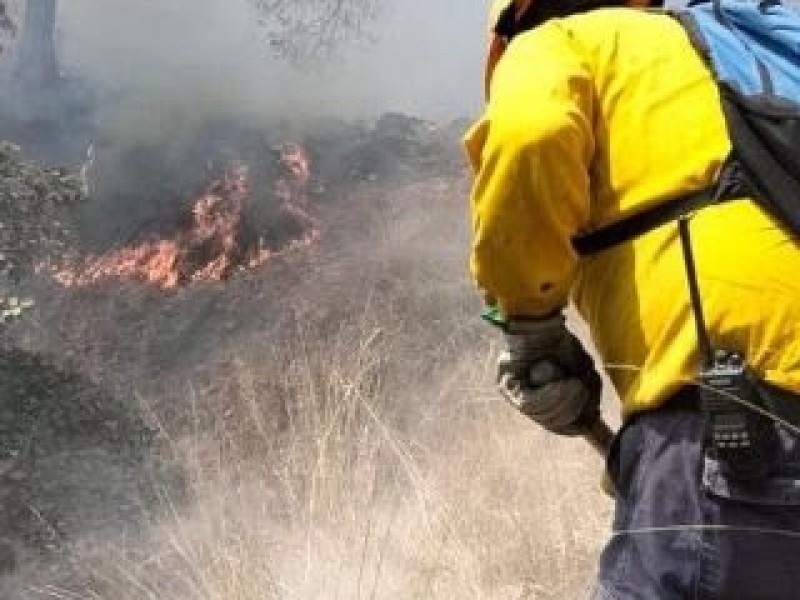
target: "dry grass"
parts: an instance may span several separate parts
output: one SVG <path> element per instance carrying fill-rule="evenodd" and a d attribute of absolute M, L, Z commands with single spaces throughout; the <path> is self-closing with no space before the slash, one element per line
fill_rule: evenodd
<path fill-rule="evenodd" d="M 173 454 L 184 464 L 189 480 L 189 500 L 179 500 L 165 488 L 148 530 L 109 543 L 86 539 L 74 549 L 81 576 L 78 582 L 28 591 L 29 598 L 129 600 L 406 599 L 558 599 L 582 597 L 589 586 L 611 507 L 599 489 L 601 462 L 582 441 L 556 439 L 542 433 L 502 404 L 492 391 L 490 376 L 495 336 L 474 318 L 476 307 L 463 268 L 463 213 L 458 201 L 445 199 L 464 190 L 431 185 L 409 189 L 394 199 L 365 240 L 349 245 L 326 269 L 357 265 L 358 279 L 315 301 L 336 304 L 316 318 L 300 316 L 260 353 L 243 353 L 231 361 L 225 401 L 211 427 L 199 427 L 189 435 L 177 434 L 163 424 Z M 296 291 L 307 301 L 315 286 L 331 284 L 325 278 Z M 205 403 L 201 389 L 189 394 L 188 410 Z"/>

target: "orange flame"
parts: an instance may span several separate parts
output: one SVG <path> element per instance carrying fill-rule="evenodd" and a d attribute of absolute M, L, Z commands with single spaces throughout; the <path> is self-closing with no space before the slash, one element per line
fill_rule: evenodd
<path fill-rule="evenodd" d="M 88 256 L 78 261 L 80 266 L 47 266 L 55 280 L 67 287 L 85 287 L 105 280 L 118 279 L 138 280 L 166 289 L 172 289 L 192 282 L 224 280 L 240 269 L 257 267 L 274 258 L 315 243 L 320 237 L 319 222 L 309 212 L 306 189 L 311 174 L 309 162 L 302 148 L 296 144 L 286 144 L 281 150 L 281 162 L 289 176 L 276 180 L 275 193 L 281 200 L 281 209 L 300 225 L 301 235 L 280 248 L 269 248 L 262 238 L 247 248 L 243 239 L 243 231 L 245 208 L 251 192 L 249 167 L 241 164 L 229 168 L 222 178 L 213 182 L 194 203 L 187 224 L 170 239 L 156 239 L 97 256 Z"/>

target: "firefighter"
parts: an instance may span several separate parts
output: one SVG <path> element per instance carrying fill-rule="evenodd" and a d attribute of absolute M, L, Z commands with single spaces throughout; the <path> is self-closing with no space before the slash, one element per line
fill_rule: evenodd
<path fill-rule="evenodd" d="M 598 420 L 601 380 L 588 353 L 565 325 L 564 309 L 571 303 L 587 323 L 602 362 L 621 401 L 623 424 L 608 454 L 608 470 L 616 489 L 614 531 L 600 558 L 597 599 L 795 598 L 800 585 L 800 446 L 793 432 L 800 420 L 800 248 L 790 235 L 751 201 L 730 202 L 703 209 L 692 218 L 693 247 L 708 332 L 719 343 L 742 354 L 773 400 L 770 410 L 785 426 L 776 426 L 779 445 L 762 477 L 744 482 L 732 479 L 707 450 L 708 419 L 702 410 L 696 381 L 699 359 L 698 332 L 687 287 L 687 272 L 676 222 L 670 222 L 630 241 L 581 259 L 572 239 L 679 195 L 708 187 L 718 174 L 731 148 L 715 82 L 678 21 L 662 11 L 615 6 L 603 1 L 537 0 L 495 3 L 486 73 L 487 106 L 464 140 L 474 173 L 470 207 L 472 231 L 470 269 L 495 322 L 504 330 L 505 349 L 498 358 L 497 381 L 505 399 L 554 434 L 574 435 L 586 432 Z"/>

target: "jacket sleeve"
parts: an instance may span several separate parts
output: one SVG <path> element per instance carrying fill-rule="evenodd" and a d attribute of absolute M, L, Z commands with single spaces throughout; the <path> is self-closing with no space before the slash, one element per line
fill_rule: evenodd
<path fill-rule="evenodd" d="M 577 262 L 570 240 L 589 220 L 589 167 L 593 152 L 592 120 L 594 91 L 584 51 L 554 22 L 517 38 L 500 61 L 492 82 L 491 100 L 484 114 L 467 135 L 465 144 L 475 176 L 471 198 L 472 244 L 470 266 L 475 281 L 487 297 L 495 299 L 503 313 L 510 316 L 541 316 L 562 307 L 567 301 Z"/>

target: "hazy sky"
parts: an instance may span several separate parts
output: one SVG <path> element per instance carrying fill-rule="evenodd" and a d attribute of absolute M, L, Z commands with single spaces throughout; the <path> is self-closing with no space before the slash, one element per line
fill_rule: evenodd
<path fill-rule="evenodd" d="M 165 102 L 241 106 L 250 111 L 278 114 L 289 112 L 323 113 L 347 116 L 373 115 L 391 109 L 438 118 L 472 115 L 480 104 L 482 54 L 484 46 L 484 26 L 488 0 L 387 0 L 384 15 L 373 29 L 378 41 L 360 46 L 345 59 L 310 72 L 299 72 L 270 59 L 246 0 L 60 0 L 59 42 L 66 67 L 108 88 L 165 98 Z"/>

